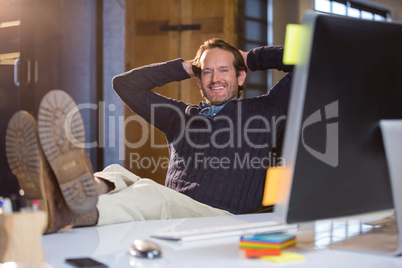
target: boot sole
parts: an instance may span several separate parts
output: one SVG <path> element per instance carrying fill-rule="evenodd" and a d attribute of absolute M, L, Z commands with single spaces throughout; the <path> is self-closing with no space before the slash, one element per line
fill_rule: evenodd
<path fill-rule="evenodd" d="M 98 196 L 91 168 L 86 160 L 87 156 L 84 148 L 85 138 L 85 129 L 81 115 L 74 101 L 68 94 L 61 90 L 52 90 L 45 95 L 40 103 L 38 115 L 38 128 L 39 138 L 44 154 L 50 165 L 54 173 L 67 206 L 74 212 L 79 214 L 86 213 L 92 210 L 96 207 Z"/>
<path fill-rule="evenodd" d="M 25 111 L 19 111 L 12 116 L 8 124 L 6 132 L 6 154 L 8 163 L 13 174 L 17 177 L 20 187 L 24 192 L 29 203 L 36 199 L 40 204 L 40 209 L 48 213 L 47 200 L 43 177 L 47 164 L 42 153 L 38 140 L 36 122 L 32 115 Z M 53 223 L 49 222 L 49 226 Z M 52 218 L 48 216 L 49 220 Z"/>

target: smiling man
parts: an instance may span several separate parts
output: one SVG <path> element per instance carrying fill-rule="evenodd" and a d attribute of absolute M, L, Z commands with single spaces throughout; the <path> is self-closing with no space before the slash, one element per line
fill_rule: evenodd
<path fill-rule="evenodd" d="M 247 52 L 241 51 L 221 39 L 212 39 L 204 42 L 200 47 L 194 59 L 186 61 L 178 59 L 167 62 L 153 64 L 134 69 L 115 77 L 113 81 L 114 89 L 128 107 L 145 120 L 166 134 L 170 159 L 166 180 L 166 186 L 212 208 L 237 214 L 261 207 L 266 170 L 271 164 L 269 156 L 284 128 L 293 67 L 282 64 L 283 48 L 279 46 L 260 47 Z M 248 69 L 253 71 L 257 70 L 278 69 L 289 73 L 268 93 L 256 98 L 241 99 L 242 92 Z M 159 87 L 171 82 L 184 80 L 192 77 L 196 78 L 202 97 L 206 100 L 196 105 L 174 100 L 153 92 L 152 89 Z"/>

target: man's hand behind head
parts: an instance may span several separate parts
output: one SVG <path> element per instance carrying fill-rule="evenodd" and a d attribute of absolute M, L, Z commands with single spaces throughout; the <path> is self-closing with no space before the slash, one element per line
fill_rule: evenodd
<path fill-rule="evenodd" d="M 245 52 L 241 50 L 239 50 L 241 54 L 242 55 L 247 68 L 248 68 L 247 61 L 247 57 L 249 52 Z"/>
<path fill-rule="evenodd" d="M 182 62 L 183 66 L 183 67 L 189 75 L 190 77 L 194 77 L 194 74 L 192 68 L 193 60 L 189 60 Z"/>

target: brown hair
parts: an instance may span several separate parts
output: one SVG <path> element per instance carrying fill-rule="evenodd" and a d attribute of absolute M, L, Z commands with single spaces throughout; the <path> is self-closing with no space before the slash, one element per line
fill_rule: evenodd
<path fill-rule="evenodd" d="M 240 71 L 245 71 L 247 74 L 247 67 L 244 61 L 244 59 L 239 50 L 231 45 L 225 41 L 217 38 L 213 38 L 206 41 L 201 45 L 197 52 L 193 62 L 192 67 L 193 72 L 196 77 L 200 78 L 201 74 L 201 65 L 200 60 L 202 55 L 206 50 L 215 48 L 219 48 L 226 51 L 231 52 L 234 56 L 234 60 L 233 64 L 235 68 L 236 72 L 236 76 L 239 76 Z M 238 86 L 238 97 L 240 97 L 243 90 L 243 86 Z"/>

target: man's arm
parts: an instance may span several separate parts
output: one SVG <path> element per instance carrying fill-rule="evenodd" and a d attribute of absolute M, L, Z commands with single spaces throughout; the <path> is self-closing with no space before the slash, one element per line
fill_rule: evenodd
<path fill-rule="evenodd" d="M 248 52 L 241 52 L 248 68 L 252 71 L 261 70 L 276 69 L 281 71 L 288 72 L 292 71 L 294 66 L 292 65 L 287 65 L 283 64 L 283 54 L 284 48 L 281 46 L 263 46 L 265 47 L 260 47 L 253 49 Z"/>
<path fill-rule="evenodd" d="M 186 106 L 184 103 L 163 96 L 152 91 L 155 87 L 160 87 L 168 83 L 187 79 L 191 76 L 184 68 L 183 60 L 177 59 L 171 61 L 143 66 L 118 75 L 113 78 L 113 88 L 125 104 L 133 111 L 147 121 L 162 131 L 166 133 L 172 125 L 171 123 L 179 114 L 172 107 L 184 110 Z"/>
<path fill-rule="evenodd" d="M 139 67 L 123 73 L 114 77 L 112 83 L 113 83 L 113 87 L 118 94 L 122 94 L 125 95 L 128 91 L 130 95 L 131 94 L 136 93 L 140 91 L 148 91 L 174 81 L 179 81 L 190 78 L 188 72 L 183 68 L 183 64 L 181 59 L 178 59 L 170 61 L 161 63 L 157 63 Z"/>
<path fill-rule="evenodd" d="M 269 90 L 263 95 L 266 102 L 267 109 L 265 109 L 270 115 L 274 114 L 278 119 L 282 115 L 286 115 L 288 107 L 289 98 L 293 73 L 293 65 L 287 65 L 283 64 L 283 47 L 277 46 L 266 46 L 253 49 L 248 52 L 240 52 L 247 63 L 247 67 L 252 71 L 272 69 L 280 70 L 288 73 Z"/>

